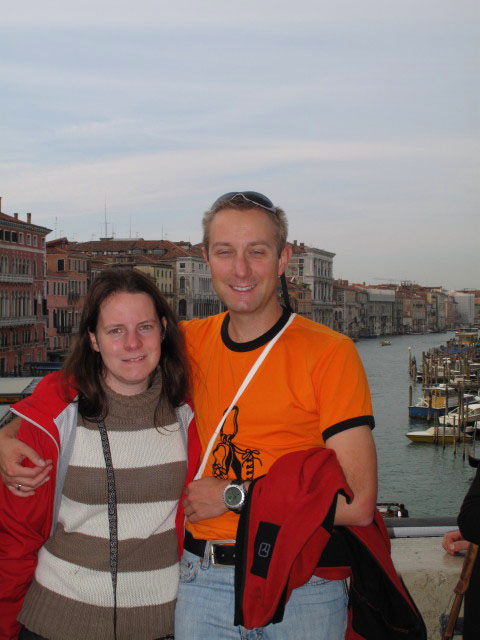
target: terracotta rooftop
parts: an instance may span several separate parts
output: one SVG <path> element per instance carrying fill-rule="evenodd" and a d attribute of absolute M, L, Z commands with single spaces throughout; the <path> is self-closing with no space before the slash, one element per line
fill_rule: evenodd
<path fill-rule="evenodd" d="M 15 223 L 18 223 L 26 226 L 30 226 L 37 227 L 40 231 L 40 229 L 48 234 L 51 230 L 44 226 L 35 224 L 26 220 L 22 220 L 18 217 L 9 215 L 2 212 L 0 212 L 0 220 L 3 220 Z"/>

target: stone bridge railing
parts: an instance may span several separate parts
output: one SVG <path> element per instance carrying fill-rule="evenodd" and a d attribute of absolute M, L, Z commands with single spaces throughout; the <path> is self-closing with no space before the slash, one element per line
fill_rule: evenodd
<path fill-rule="evenodd" d="M 444 551 L 441 545 L 443 533 L 457 528 L 455 518 L 427 518 L 423 519 L 407 518 L 403 519 L 385 519 L 392 541 L 392 555 L 394 563 L 423 617 L 428 631 L 428 640 L 441 640 L 440 617 L 449 613 L 454 597 L 454 589 L 459 579 L 463 561 L 463 555 L 451 556 Z"/>

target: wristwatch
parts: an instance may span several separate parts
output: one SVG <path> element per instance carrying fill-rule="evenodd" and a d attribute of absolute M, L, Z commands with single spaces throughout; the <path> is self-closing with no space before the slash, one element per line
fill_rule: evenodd
<path fill-rule="evenodd" d="M 246 496 L 246 491 L 243 486 L 243 482 L 238 480 L 232 480 L 225 488 L 223 494 L 223 502 L 228 509 L 236 513 L 240 513 L 245 502 Z"/>

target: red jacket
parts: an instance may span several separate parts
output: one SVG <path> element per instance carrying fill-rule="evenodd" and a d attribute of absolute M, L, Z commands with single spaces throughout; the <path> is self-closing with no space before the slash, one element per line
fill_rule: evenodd
<path fill-rule="evenodd" d="M 0 482 L 0 640 L 12 640 L 17 638 L 21 626 L 16 619 L 22 605 L 24 597 L 33 578 L 36 567 L 38 551 L 48 538 L 51 531 L 54 509 L 57 467 L 60 448 L 60 434 L 55 420 L 61 420 L 70 402 L 63 399 L 59 384 L 59 374 L 55 373 L 44 377 L 36 387 L 34 401 L 31 396 L 14 405 L 14 411 L 39 428 L 33 428 L 23 419 L 18 436 L 23 441 L 37 451 L 41 457 L 53 460 L 52 480 L 37 489 L 34 496 L 25 498 L 15 496 Z M 24 466 L 34 466 L 25 459 Z"/>
<path fill-rule="evenodd" d="M 282 621 L 285 606 L 293 589 L 305 584 L 313 574 L 331 578 L 342 578 L 345 574 L 343 568 L 349 565 L 351 573 L 348 640 L 370 639 L 375 640 L 426 640 L 426 630 L 422 619 L 392 564 L 388 534 L 378 511 L 373 523 L 367 527 L 350 526 L 333 528 L 336 503 L 339 492 L 351 499 L 352 495 L 334 451 L 315 448 L 288 454 L 277 460 L 266 475 L 252 483 L 237 529 L 235 584 L 235 623 L 251 629 Z"/>

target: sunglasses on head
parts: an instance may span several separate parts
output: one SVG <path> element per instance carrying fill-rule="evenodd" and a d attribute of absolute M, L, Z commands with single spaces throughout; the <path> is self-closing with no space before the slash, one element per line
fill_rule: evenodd
<path fill-rule="evenodd" d="M 276 208 L 268 197 L 262 194 L 254 191 L 244 191 L 242 192 L 228 192 L 216 199 L 212 207 L 213 208 L 219 203 L 225 201 L 230 201 L 237 197 L 242 197 L 244 200 L 275 214 L 277 213 Z"/>

